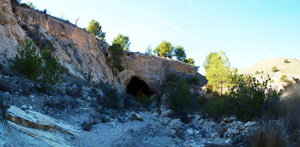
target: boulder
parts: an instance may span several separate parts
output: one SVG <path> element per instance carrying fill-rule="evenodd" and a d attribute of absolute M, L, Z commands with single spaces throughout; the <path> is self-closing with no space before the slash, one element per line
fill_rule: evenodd
<path fill-rule="evenodd" d="M 143 121 L 143 117 L 139 114 L 134 112 L 132 115 L 132 117 L 134 120 Z"/>
<path fill-rule="evenodd" d="M 176 119 L 172 120 L 169 124 L 169 126 L 171 129 L 180 130 L 178 129 L 182 128 L 182 124 L 183 124 L 180 119 Z"/>
<path fill-rule="evenodd" d="M 60 120 L 55 119 L 49 116 L 30 110 L 23 110 L 14 106 L 11 106 L 6 110 L 5 119 L 16 124 L 29 128 L 52 132 L 55 131 L 72 135 L 77 135 L 81 132 L 76 129 L 65 122 Z"/>
<path fill-rule="evenodd" d="M 245 124 L 244 125 L 245 129 L 246 128 L 254 125 L 258 123 L 253 121 L 249 121 Z"/>

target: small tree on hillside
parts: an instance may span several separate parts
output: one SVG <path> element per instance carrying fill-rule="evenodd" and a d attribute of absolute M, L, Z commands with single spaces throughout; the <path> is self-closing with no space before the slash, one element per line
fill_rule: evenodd
<path fill-rule="evenodd" d="M 195 65 L 195 60 L 192 58 L 187 58 L 186 60 L 185 58 L 183 62 L 192 66 L 198 70 L 199 68 L 200 67 Z"/>
<path fill-rule="evenodd" d="M 48 85 L 52 86 L 56 89 L 61 83 L 59 83 L 60 77 L 60 76 L 63 72 L 63 70 L 59 61 L 58 57 L 53 54 L 50 48 L 50 46 L 45 47 L 42 52 L 42 56 L 44 63 L 42 70 L 41 77 L 39 81 L 42 83 L 42 90 L 46 90 Z M 48 89 L 50 89 L 49 87 Z"/>
<path fill-rule="evenodd" d="M 50 46 L 43 48 L 41 55 L 41 57 L 39 53 L 34 42 L 26 37 L 24 42 L 24 46 L 16 48 L 19 54 L 20 55 L 17 55 L 13 58 L 11 60 L 12 64 L 12 68 L 29 79 L 37 82 L 41 82 L 42 85 L 41 90 L 46 91 L 46 87 L 49 86 L 48 90 L 54 90 L 51 88 L 56 88 L 60 83 L 58 82 L 63 71 L 59 62 L 59 59 L 54 55 L 52 53 Z"/>
<path fill-rule="evenodd" d="M 108 61 L 111 65 L 112 71 L 115 75 L 116 73 L 115 68 L 120 72 L 124 70 L 124 67 L 122 65 L 122 61 L 121 57 L 123 56 L 123 50 L 120 44 L 119 43 L 116 43 L 112 44 L 109 48 L 110 56 L 108 57 Z"/>
<path fill-rule="evenodd" d="M 87 31 L 89 32 L 94 36 L 100 39 L 101 40 L 105 40 L 105 37 L 106 33 L 101 30 L 102 27 L 99 22 L 98 22 L 93 19 L 93 21 L 92 19 L 89 23 L 89 27 L 88 25 Z"/>
<path fill-rule="evenodd" d="M 163 57 L 167 57 L 172 58 L 173 46 L 172 47 L 171 43 L 167 42 L 164 40 L 163 42 L 162 40 L 162 44 L 161 42 L 154 50 L 154 54 L 155 52 L 157 56 Z"/>
<path fill-rule="evenodd" d="M 36 46 L 33 41 L 26 37 L 25 38 L 24 43 L 23 41 L 24 46 L 19 46 L 17 49 L 18 55 L 17 55 L 9 61 L 13 62 L 12 63 L 12 68 L 16 70 L 18 73 L 23 75 L 27 78 L 31 80 L 36 80 L 40 75 L 43 62 L 42 58 L 40 56 Z"/>
<path fill-rule="evenodd" d="M 148 55 L 152 55 L 152 48 L 150 44 L 146 49 L 145 54 Z"/>
<path fill-rule="evenodd" d="M 119 35 L 117 37 L 113 39 L 112 44 L 120 44 L 122 49 L 125 51 L 129 51 L 129 47 L 131 43 L 129 41 L 129 37 L 121 34 L 117 34 Z"/>
<path fill-rule="evenodd" d="M 179 46 L 176 47 L 174 51 L 174 56 L 176 56 L 178 60 L 183 61 L 185 60 L 186 56 L 185 51 L 183 47 L 179 45 Z"/>

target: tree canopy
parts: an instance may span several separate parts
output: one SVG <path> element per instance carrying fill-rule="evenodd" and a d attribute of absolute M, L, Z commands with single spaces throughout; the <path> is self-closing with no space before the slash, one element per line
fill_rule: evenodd
<path fill-rule="evenodd" d="M 208 68 L 209 70 L 210 61 L 213 56 L 214 55 L 218 55 L 218 53 L 216 52 L 211 52 L 206 58 L 205 62 L 204 62 L 203 66 L 205 69 L 206 74 L 207 72 Z"/>
<path fill-rule="evenodd" d="M 111 65 L 112 71 L 115 75 L 116 73 L 115 68 L 120 72 L 124 70 L 124 67 L 122 65 L 122 61 L 121 57 L 123 56 L 123 50 L 121 46 L 121 44 L 117 43 L 113 43 L 109 48 L 110 56 L 108 57 L 108 61 Z"/>
<path fill-rule="evenodd" d="M 148 55 L 152 55 L 153 53 L 152 52 L 152 48 L 150 44 L 146 49 L 145 54 Z"/>
<path fill-rule="evenodd" d="M 154 49 L 154 53 L 158 56 L 163 57 L 167 57 L 172 58 L 173 47 L 172 44 L 164 40 L 165 41 L 163 41 Z"/>
<path fill-rule="evenodd" d="M 186 56 L 186 55 L 185 51 L 183 47 L 179 45 L 179 46 L 176 47 L 174 51 L 174 56 L 176 56 L 178 60 L 183 61 L 185 60 Z"/>
<path fill-rule="evenodd" d="M 112 44 L 120 44 L 122 49 L 125 51 L 129 51 L 129 47 L 131 43 L 129 41 L 129 37 L 121 34 L 117 34 L 119 35 L 117 37 L 113 39 Z"/>
<path fill-rule="evenodd" d="M 221 90 L 221 95 L 223 91 L 223 88 L 227 88 L 226 87 L 230 82 L 230 63 L 228 58 L 223 51 L 220 50 L 217 54 L 213 53 L 209 54 L 206 58 L 210 58 L 208 66 L 206 73 L 206 77 L 208 81 L 208 85 L 211 85 L 213 90 L 217 92 L 220 90 Z M 211 56 L 211 57 L 208 56 L 212 55 Z"/>
<path fill-rule="evenodd" d="M 188 59 L 184 59 L 184 61 L 182 61 L 192 66 L 198 70 L 199 68 L 200 67 L 195 65 L 195 60 L 192 58 L 186 58 Z"/>
<path fill-rule="evenodd" d="M 106 33 L 101 31 L 102 27 L 99 22 L 98 22 L 93 19 L 89 22 L 89 25 L 87 29 L 88 33 L 89 32 L 94 36 L 100 39 L 101 40 L 105 40 L 105 37 Z"/>

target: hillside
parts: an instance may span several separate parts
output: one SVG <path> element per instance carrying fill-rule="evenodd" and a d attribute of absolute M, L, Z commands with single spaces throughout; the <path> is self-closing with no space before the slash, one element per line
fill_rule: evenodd
<path fill-rule="evenodd" d="M 254 65 L 248 68 L 240 69 L 239 68 L 238 73 L 243 74 L 255 74 L 256 71 L 266 73 L 272 74 L 272 67 L 276 66 L 279 70 L 277 73 L 288 74 L 296 75 L 300 75 L 300 61 L 296 59 L 282 58 L 276 58 L 274 59 L 262 60 Z M 285 61 L 286 59 L 290 62 L 287 63 L 284 63 L 284 59 Z"/>

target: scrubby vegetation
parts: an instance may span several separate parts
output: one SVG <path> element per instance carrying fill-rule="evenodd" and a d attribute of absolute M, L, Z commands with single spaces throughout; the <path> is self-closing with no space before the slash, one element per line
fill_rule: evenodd
<path fill-rule="evenodd" d="M 286 60 L 285 58 L 284 63 L 290 63 L 290 62 L 287 58 Z"/>
<path fill-rule="evenodd" d="M 94 36 L 100 39 L 101 40 L 105 40 L 106 33 L 102 31 L 102 27 L 99 22 L 98 22 L 93 19 L 93 20 L 90 21 L 89 24 L 88 28 L 86 30 L 92 34 Z"/>
<path fill-rule="evenodd" d="M 24 75 L 27 78 L 33 80 L 38 80 L 36 79 L 40 76 L 43 62 L 43 59 L 41 58 L 37 48 L 33 41 L 32 42 L 29 38 L 25 38 L 25 41 L 22 43 L 25 45 L 17 47 L 17 51 L 19 55 L 16 55 L 12 60 L 11 58 L 12 66 L 10 66 L 20 74 Z"/>
<path fill-rule="evenodd" d="M 180 118 L 184 121 L 186 121 L 187 115 L 192 112 L 193 108 L 194 110 L 194 105 L 195 101 L 190 92 L 190 88 L 187 81 L 181 76 L 176 74 L 169 74 L 167 77 L 167 81 L 164 85 L 164 90 L 166 94 L 166 97 L 165 102 L 168 107 Z"/>
<path fill-rule="evenodd" d="M 129 37 L 121 34 L 117 34 L 119 35 L 117 37 L 113 39 L 112 44 L 120 44 L 121 48 L 125 51 L 129 51 L 129 47 L 131 43 L 129 41 Z"/>
<path fill-rule="evenodd" d="M 287 75 L 283 74 L 280 78 L 279 81 L 282 82 L 288 82 L 288 78 Z"/>
<path fill-rule="evenodd" d="M 133 99 L 135 101 L 139 104 L 144 108 L 150 108 L 153 102 L 153 100 L 151 96 L 149 96 L 142 94 L 142 96 L 134 96 Z"/>
<path fill-rule="evenodd" d="M 190 76 L 187 78 L 187 82 L 190 84 L 199 85 L 200 84 L 200 80 L 202 80 L 198 77 L 196 76 Z"/>
<path fill-rule="evenodd" d="M 237 75 L 237 74 L 233 76 L 231 86 L 229 92 L 222 96 L 213 98 L 205 105 L 204 112 L 211 116 L 215 118 L 220 118 L 223 116 L 227 116 L 236 115 L 239 119 L 243 119 L 250 120 L 254 118 L 257 118 L 261 116 L 263 111 L 267 111 L 267 109 L 271 108 L 271 103 L 275 102 L 279 100 L 280 92 L 275 91 L 271 91 L 267 86 L 269 79 L 260 84 L 254 77 L 249 76 Z"/>
<path fill-rule="evenodd" d="M 272 72 L 276 72 L 280 70 L 275 66 L 273 67 L 272 68 Z"/>
<path fill-rule="evenodd" d="M 122 61 L 121 57 L 123 56 L 123 49 L 121 45 L 122 44 L 116 43 L 114 44 L 113 44 L 109 47 L 109 51 L 110 55 L 108 58 L 108 61 L 111 65 L 112 70 L 114 74 L 117 74 L 115 70 L 115 68 L 120 72 L 124 70 L 124 67 L 122 65 Z"/>
<path fill-rule="evenodd" d="M 58 58 L 53 54 L 50 48 L 50 46 L 47 47 L 42 49 L 41 54 L 39 52 L 35 44 L 31 39 L 25 38 L 24 44 L 21 48 L 20 45 L 17 49 L 18 55 L 11 59 L 12 65 L 11 64 L 12 69 L 16 70 L 19 74 L 23 75 L 27 78 L 36 82 L 41 83 L 41 90 L 44 90 L 43 91 L 56 89 L 59 85 L 60 75 L 61 75 L 63 71 L 61 67 L 61 65 Z"/>
<path fill-rule="evenodd" d="M 252 136 L 249 141 L 249 145 L 254 146 L 279 146 L 286 147 L 295 146 L 295 147 L 300 145 L 300 131 L 299 133 L 300 127 L 300 116 L 298 112 L 300 103 L 299 87 L 295 91 L 290 94 L 288 98 L 278 102 L 271 115 L 273 117 L 265 117 L 258 122 L 260 122 L 256 129 L 252 134 Z M 268 113 L 267 116 L 271 116 Z"/>

